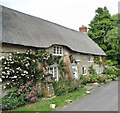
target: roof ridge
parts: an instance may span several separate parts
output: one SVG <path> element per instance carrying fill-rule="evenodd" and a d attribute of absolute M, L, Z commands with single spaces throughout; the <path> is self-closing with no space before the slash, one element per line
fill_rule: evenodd
<path fill-rule="evenodd" d="M 44 21 L 48 22 L 52 24 L 54 24 L 61 27 L 71 30 L 75 32 L 77 32 L 82 33 L 78 31 L 71 28 L 69 28 L 65 26 L 61 25 L 57 23 L 55 23 L 51 21 L 44 19 L 40 17 L 35 16 L 30 14 L 25 13 L 21 11 L 18 11 L 18 10 L 6 7 L 7 6 L 0 5 L 1 8 L 1 6 L 5 8 L 16 12 L 19 13 L 29 16 L 34 18 L 43 20 Z"/>

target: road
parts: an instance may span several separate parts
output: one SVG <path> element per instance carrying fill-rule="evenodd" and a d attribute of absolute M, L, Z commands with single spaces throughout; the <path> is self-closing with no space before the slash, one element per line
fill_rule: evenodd
<path fill-rule="evenodd" d="M 110 83 L 100 86 L 102 87 L 99 87 L 93 91 L 93 93 L 86 97 L 79 100 L 74 101 L 69 105 L 65 107 L 55 110 L 58 111 L 118 111 L 118 81 L 115 81 Z"/>

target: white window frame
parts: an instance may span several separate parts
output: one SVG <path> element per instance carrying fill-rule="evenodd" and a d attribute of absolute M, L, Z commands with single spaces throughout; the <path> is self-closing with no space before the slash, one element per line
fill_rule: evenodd
<path fill-rule="evenodd" d="M 79 62 L 81 61 L 81 56 L 80 58 L 81 54 L 80 53 L 76 53 L 76 61 Z"/>
<path fill-rule="evenodd" d="M 63 47 L 61 46 L 53 46 L 52 51 L 53 55 L 59 56 L 63 56 Z"/>
<path fill-rule="evenodd" d="M 53 78 L 55 78 L 55 81 L 58 81 L 58 67 L 55 65 L 51 65 L 48 69 L 48 71 L 51 75 L 52 73 Z"/>
<path fill-rule="evenodd" d="M 92 55 L 88 55 L 88 62 L 93 62 L 93 56 Z"/>
<path fill-rule="evenodd" d="M 96 64 L 95 66 L 95 70 L 97 74 L 100 74 L 99 69 L 99 65 Z"/>
<path fill-rule="evenodd" d="M 86 66 L 82 66 L 82 75 L 87 75 L 87 70 Z"/>

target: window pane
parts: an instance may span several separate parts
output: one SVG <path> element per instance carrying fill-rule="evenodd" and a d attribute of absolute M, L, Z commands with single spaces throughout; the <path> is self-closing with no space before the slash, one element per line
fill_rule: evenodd
<path fill-rule="evenodd" d="M 80 53 L 77 53 L 77 60 L 80 60 Z"/>
<path fill-rule="evenodd" d="M 62 48 L 60 46 L 60 52 L 59 50 L 60 53 L 58 54 L 62 54 Z"/>
<path fill-rule="evenodd" d="M 82 72 L 84 75 L 84 67 L 82 67 Z"/>
<path fill-rule="evenodd" d="M 56 47 L 54 47 L 53 52 L 55 55 L 56 53 Z"/>
<path fill-rule="evenodd" d="M 63 48 L 59 46 L 55 46 L 54 48 L 53 46 L 53 54 L 57 54 L 55 55 L 59 54 L 57 55 L 62 55 Z"/>
<path fill-rule="evenodd" d="M 82 74 L 85 75 L 86 75 L 86 71 L 87 73 L 86 68 L 86 67 L 83 66 L 82 69 Z"/>

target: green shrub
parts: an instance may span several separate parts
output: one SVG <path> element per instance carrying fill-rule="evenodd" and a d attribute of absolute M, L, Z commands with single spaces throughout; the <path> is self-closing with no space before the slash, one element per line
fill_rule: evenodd
<path fill-rule="evenodd" d="M 118 68 L 114 66 L 110 66 L 112 67 L 105 68 L 103 72 L 103 74 L 111 75 L 115 74 L 115 75 L 119 76 L 119 72 L 120 72 L 119 68 Z"/>
<path fill-rule="evenodd" d="M 53 84 L 55 95 L 60 96 L 58 95 L 63 95 L 67 93 L 71 92 L 78 89 L 79 87 L 79 83 L 76 82 L 63 79 L 62 79 L 58 81 L 57 81 Z"/>
<path fill-rule="evenodd" d="M 2 98 L 2 110 L 9 110 L 14 109 L 18 107 L 26 104 L 25 97 L 27 96 L 24 94 L 18 95 L 16 92 L 16 91 L 12 92 L 8 92 L 10 93 L 6 95 Z"/>
<path fill-rule="evenodd" d="M 82 82 L 81 83 L 85 85 L 91 83 L 96 83 L 94 82 L 101 83 L 106 83 L 106 77 L 103 75 L 92 75 L 90 76 L 85 76 L 82 78 Z"/>
<path fill-rule="evenodd" d="M 99 76 L 98 84 L 99 83 L 106 83 L 106 77 L 103 75 Z"/>
<path fill-rule="evenodd" d="M 94 83 L 99 81 L 99 76 L 97 75 L 93 75 L 91 76 L 90 77 L 90 83 Z"/>
<path fill-rule="evenodd" d="M 81 83 L 85 85 L 88 83 L 91 83 L 90 76 L 83 76 L 82 78 L 82 82 Z"/>
<path fill-rule="evenodd" d="M 30 81 L 25 84 L 21 84 L 18 88 L 17 86 L 17 90 L 16 88 L 15 91 L 10 92 L 2 98 L 2 108 L 3 110 L 8 109 L 16 109 L 14 108 L 22 106 L 28 103 L 33 103 L 37 101 L 37 98 L 39 98 L 43 96 L 42 93 L 38 92 L 37 88 L 36 88 L 34 83 L 31 81 Z"/>
<path fill-rule="evenodd" d="M 92 64 L 89 68 L 89 72 L 91 76 L 92 74 L 92 76 L 97 74 L 94 68 L 93 69 L 93 65 Z"/>

